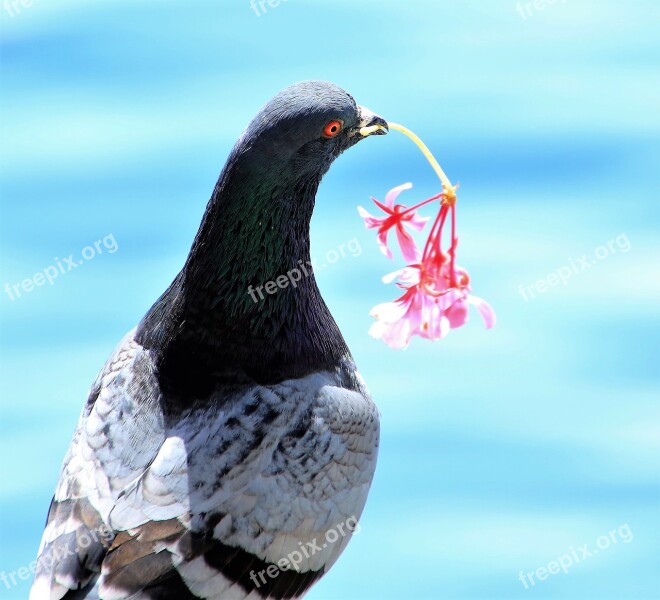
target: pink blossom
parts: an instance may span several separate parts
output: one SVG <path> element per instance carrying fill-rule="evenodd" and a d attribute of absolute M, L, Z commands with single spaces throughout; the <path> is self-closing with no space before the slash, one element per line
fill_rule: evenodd
<path fill-rule="evenodd" d="M 405 223 L 414 230 L 421 232 L 429 218 L 419 216 L 415 210 L 408 210 L 406 206 L 394 203 L 401 192 L 412 188 L 412 183 L 405 183 L 390 190 L 386 195 L 384 204 L 372 197 L 373 202 L 384 211 L 386 216 L 382 217 L 375 217 L 368 213 L 362 206 L 358 206 L 358 212 L 364 220 L 367 228 L 378 228 L 377 238 L 380 249 L 387 258 L 392 259 L 392 253 L 387 244 L 387 238 L 390 228 L 395 227 L 397 239 L 405 261 L 414 261 L 419 259 L 419 251 L 412 237 L 404 228 Z"/>
<path fill-rule="evenodd" d="M 470 294 L 470 279 L 467 271 L 454 263 L 458 240 L 456 233 L 455 208 L 455 194 L 447 195 L 443 194 L 440 210 L 432 226 L 421 257 L 417 251 L 413 264 L 385 276 L 383 280 L 387 283 L 397 280 L 397 286 L 405 290 L 402 296 L 391 302 L 382 303 L 373 308 L 370 314 L 377 319 L 371 326 L 369 334 L 395 348 L 405 348 L 415 335 L 432 340 L 442 339 L 453 329 L 463 326 L 469 319 L 469 305 L 475 306 L 480 314 L 486 328 L 494 327 L 496 319 L 493 309 L 486 301 Z M 445 252 L 442 248 L 442 234 L 449 217 L 451 224 L 451 239 L 449 247 Z M 412 213 L 422 205 L 436 199 L 436 196 L 409 209 Z M 406 186 L 400 186 L 391 191 L 397 195 Z M 379 237 L 386 218 L 379 225 Z"/>
<path fill-rule="evenodd" d="M 495 325 L 495 314 L 492 308 L 486 301 L 470 294 L 469 277 L 464 269 L 456 268 L 455 275 L 456 286 L 452 287 L 445 267 L 441 272 L 434 275 L 422 272 L 423 264 L 408 267 L 399 271 L 399 286 L 406 290 L 402 296 L 396 300 L 378 305 L 369 313 L 378 320 L 371 326 L 369 333 L 374 337 L 382 340 L 393 348 L 405 348 L 415 335 L 432 340 L 440 339 L 446 336 L 450 330 L 463 326 L 468 320 L 468 308 L 470 304 L 477 308 L 487 329 Z"/>

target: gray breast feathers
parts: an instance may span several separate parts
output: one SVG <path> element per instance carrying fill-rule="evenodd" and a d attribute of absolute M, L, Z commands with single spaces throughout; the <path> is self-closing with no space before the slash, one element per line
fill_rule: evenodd
<path fill-rule="evenodd" d="M 70 590 L 81 588 L 90 594 L 79 598 L 235 598 L 297 597 L 333 564 L 350 538 L 364 505 L 375 467 L 379 435 L 378 412 L 367 393 L 342 388 L 339 375 L 325 372 L 271 386 L 255 386 L 217 395 L 200 406 L 192 407 L 173 417 L 164 410 L 151 357 L 133 340 L 133 331 L 125 337 L 94 384 L 65 461 L 42 542 L 32 598 L 69 598 Z M 277 577 L 257 576 L 279 562 Z"/>

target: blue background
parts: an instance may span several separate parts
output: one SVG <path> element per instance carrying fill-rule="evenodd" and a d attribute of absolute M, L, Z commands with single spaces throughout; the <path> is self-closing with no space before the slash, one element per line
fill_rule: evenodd
<path fill-rule="evenodd" d="M 13 16 L 1 8 L 2 53 L 1 146 L 2 189 L 0 285 L 16 283 L 111 233 L 119 246 L 13 301 L 0 290 L 2 321 L 0 455 L 0 571 L 12 572 L 33 560 L 60 465 L 91 382 L 117 341 L 136 323 L 181 267 L 224 159 L 243 127 L 270 96 L 292 82 L 308 78 L 334 80 L 371 109 L 420 133 L 453 179 L 459 181 L 459 263 L 469 269 L 475 293 L 493 303 L 500 321 L 487 332 L 475 313 L 466 327 L 433 344 L 417 338 L 406 351 L 394 351 L 367 336 L 370 308 L 397 295 L 379 279 L 402 263 L 387 263 L 354 208 L 408 180 L 416 186 L 400 200 L 411 203 L 437 191 L 435 176 L 412 144 L 398 133 L 367 140 L 338 159 L 320 188 L 313 225 L 313 254 L 322 264 L 328 252 L 356 238 L 362 250 L 318 271 L 318 281 L 383 415 L 380 463 L 359 533 L 331 573 L 310 592 L 309 599 L 659 598 L 660 422 L 658 372 L 660 85 L 657 2 L 569 1 L 517 10 L 515 1 L 343 2 L 287 0 L 257 17 L 247 1 L 36 1 Z M 526 589 L 517 577 L 602 536 L 626 523 L 634 536 Z M 527 301 L 519 291 L 587 254 L 592 266 Z M 9 591 L 0 583 L 0 598 L 26 598 L 27 581 Z M 619 236 L 629 242 L 628 252 L 614 243 L 603 258 L 602 246 Z"/>

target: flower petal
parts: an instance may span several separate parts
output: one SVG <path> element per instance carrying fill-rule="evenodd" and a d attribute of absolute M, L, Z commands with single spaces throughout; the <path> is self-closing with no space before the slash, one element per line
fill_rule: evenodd
<path fill-rule="evenodd" d="M 415 211 L 413 211 L 412 216 L 404 221 L 406 223 L 412 228 L 416 231 L 421 231 L 430 219 L 430 217 L 424 217 L 420 215 Z"/>
<path fill-rule="evenodd" d="M 378 233 L 377 240 L 380 249 L 383 254 L 389 259 L 393 258 L 392 252 L 387 245 L 387 236 L 390 228 L 381 228 Z"/>
<path fill-rule="evenodd" d="M 382 303 L 372 308 L 369 314 L 381 321 L 389 323 L 393 323 L 403 318 L 408 310 L 410 304 L 410 300 L 408 292 L 401 297 L 394 301 Z"/>
<path fill-rule="evenodd" d="M 452 329 L 461 327 L 468 321 L 469 315 L 467 300 L 462 298 L 452 304 L 444 313 L 447 318 Z"/>
<path fill-rule="evenodd" d="M 406 348 L 410 341 L 411 335 L 409 324 L 405 321 L 399 321 L 393 324 L 385 323 L 380 321 L 376 321 L 371 326 L 369 330 L 369 334 L 376 339 L 381 340 L 394 349 L 402 349 Z"/>
<path fill-rule="evenodd" d="M 418 265 L 410 265 L 408 266 L 394 271 L 382 277 L 382 281 L 387 284 L 392 282 L 398 278 L 399 282 L 408 286 L 417 285 L 420 280 L 420 270 Z"/>
<path fill-rule="evenodd" d="M 363 207 L 359 205 L 357 208 L 359 214 L 361 218 L 366 219 L 370 218 L 374 218 L 371 214 L 366 211 Z"/>
<path fill-rule="evenodd" d="M 394 202 L 401 192 L 412 188 L 413 187 L 412 183 L 408 182 L 400 185 L 392 189 L 386 194 L 385 201 L 386 206 L 393 208 Z"/>
<path fill-rule="evenodd" d="M 488 329 L 492 328 L 496 323 L 496 316 L 494 310 L 489 303 L 482 299 L 481 298 L 470 295 L 468 295 L 467 302 L 475 306 L 479 312 L 484 322 L 485 327 Z"/>
<path fill-rule="evenodd" d="M 445 316 L 437 303 L 434 299 L 428 296 L 424 296 L 423 305 L 421 312 L 421 322 L 418 334 L 421 337 L 434 341 L 445 337 L 449 332 L 451 328 L 449 322 Z"/>
<path fill-rule="evenodd" d="M 369 229 L 375 228 L 381 226 L 383 222 L 387 217 L 380 218 L 372 215 L 365 210 L 362 206 L 358 206 L 357 209 L 360 216 L 365 222 L 365 226 Z"/>
<path fill-rule="evenodd" d="M 438 296 L 433 296 L 435 302 L 440 310 L 444 312 L 450 308 L 455 303 L 464 299 L 465 294 L 459 290 L 455 288 L 450 288 L 445 292 Z"/>
<path fill-rule="evenodd" d="M 411 235 L 407 232 L 405 230 L 401 224 L 397 224 L 396 231 L 397 239 L 404 259 L 409 262 L 414 262 L 418 261 L 420 257 L 420 253 Z"/>
<path fill-rule="evenodd" d="M 387 284 L 391 283 L 397 279 L 398 279 L 400 275 L 406 269 L 399 269 L 395 271 L 394 271 L 383 276 L 382 279 L 383 283 Z"/>

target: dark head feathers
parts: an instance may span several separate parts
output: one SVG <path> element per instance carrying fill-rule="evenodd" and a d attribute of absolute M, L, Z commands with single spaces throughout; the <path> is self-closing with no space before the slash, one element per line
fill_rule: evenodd
<path fill-rule="evenodd" d="M 359 132 L 360 127 L 377 123 L 387 126 L 385 121 L 357 104 L 352 96 L 334 84 L 321 81 L 305 81 L 293 85 L 280 92 L 264 105 L 248 126 L 236 145 L 235 150 L 241 153 L 247 152 L 250 165 L 260 168 L 269 163 L 273 167 L 286 169 L 290 175 L 301 177 L 321 177 L 340 153 L 364 138 Z M 335 120 L 341 122 L 341 131 L 334 137 L 323 136 L 325 125 Z"/>

